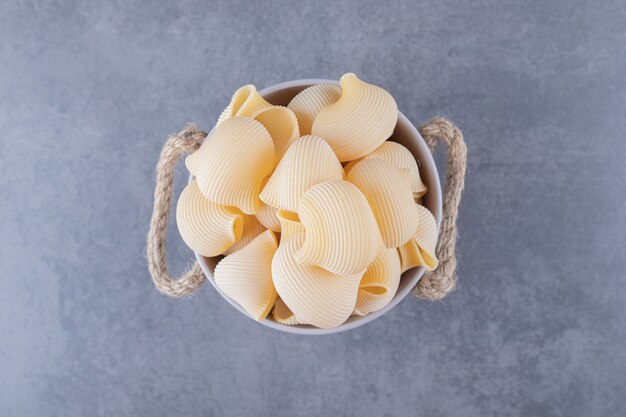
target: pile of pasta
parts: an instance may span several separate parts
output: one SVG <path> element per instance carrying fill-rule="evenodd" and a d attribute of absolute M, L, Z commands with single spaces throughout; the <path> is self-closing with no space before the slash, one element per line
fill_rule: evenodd
<path fill-rule="evenodd" d="M 362 81 L 353 73 L 341 76 L 340 85 L 320 84 L 304 89 L 286 107 L 271 104 L 262 98 L 253 85 L 246 85 L 237 90 L 211 135 L 197 151 L 187 157 L 186 165 L 194 178 L 182 192 L 177 204 L 176 221 L 182 238 L 191 249 L 206 257 L 225 255 L 215 267 L 214 278 L 217 286 L 256 320 L 262 320 L 270 315 L 276 321 L 288 325 L 307 324 L 322 328 L 336 327 L 353 315 L 365 315 L 381 309 L 391 301 L 397 290 L 402 272 L 420 265 L 431 271 L 437 267 L 435 252 L 437 228 L 433 215 L 419 203 L 427 189 L 421 180 L 417 162 L 408 149 L 390 140 L 398 118 L 397 105 L 392 96 L 382 88 Z"/>

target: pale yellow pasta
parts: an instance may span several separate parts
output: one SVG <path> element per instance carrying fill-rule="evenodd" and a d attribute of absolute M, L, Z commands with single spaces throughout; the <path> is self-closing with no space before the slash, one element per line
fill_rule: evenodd
<path fill-rule="evenodd" d="M 296 212 L 301 196 L 312 186 L 323 181 L 333 179 L 343 179 L 344 172 L 342 167 L 329 145 L 323 139 L 316 136 L 308 135 L 295 140 L 289 148 L 260 194 L 260 199 L 265 203 L 278 209 Z"/>
<path fill-rule="evenodd" d="M 354 166 L 345 179 L 357 186 L 364 194 L 375 216 L 386 248 L 395 248 L 405 243 L 411 238 L 418 226 L 418 216 L 417 216 L 409 179 L 397 168 L 379 159 L 365 159 Z"/>
<path fill-rule="evenodd" d="M 218 255 L 225 251 L 242 237 L 243 221 L 240 211 L 232 207 L 219 206 L 205 198 L 201 193 L 195 179 L 185 187 L 178 200 L 176 211 L 176 220 L 178 229 L 184 242 L 194 251 L 204 256 L 210 257 Z"/>
<path fill-rule="evenodd" d="M 260 209 L 255 215 L 258 221 L 266 228 L 271 230 L 275 232 L 280 232 L 280 222 L 277 216 L 277 212 L 278 210 L 261 202 Z"/>
<path fill-rule="evenodd" d="M 341 97 L 341 87 L 330 84 L 318 84 L 307 88 L 302 91 L 292 99 L 288 106 L 296 115 L 299 123 L 301 135 L 309 135 L 311 132 L 311 128 L 314 120 L 318 113 L 325 107 L 336 102 Z"/>
<path fill-rule="evenodd" d="M 419 224 L 417 230 L 412 238 L 406 243 L 398 248 L 401 260 L 402 272 L 417 266 L 423 266 L 426 270 L 431 271 L 437 268 L 438 262 L 435 252 L 438 236 L 436 220 L 429 210 L 420 205 L 416 205 L 419 219 Z"/>
<path fill-rule="evenodd" d="M 398 143 L 390 141 L 386 141 L 372 152 L 360 159 L 349 162 L 345 167 L 346 174 L 348 174 L 352 167 L 362 159 L 380 159 L 401 170 L 407 170 L 411 178 L 412 191 L 415 198 L 419 198 L 425 194 L 428 189 L 421 179 L 417 162 L 415 158 L 407 148 Z"/>
<path fill-rule="evenodd" d="M 373 151 L 391 136 L 398 119 L 398 109 L 395 101 L 389 93 L 380 87 L 359 80 L 355 74 L 350 73 L 342 76 L 340 81 L 342 93 L 338 101 L 325 107 L 319 112 L 314 121 L 311 130 L 312 134 L 322 137 L 328 142 L 341 162 L 354 160 L 362 157 Z"/>
<path fill-rule="evenodd" d="M 289 237 L 297 233 L 305 231 L 304 225 L 301 223 L 297 213 L 284 210 L 280 210 L 277 212 L 277 216 L 280 222 L 281 228 L 281 240 Z"/>
<path fill-rule="evenodd" d="M 220 116 L 216 125 L 217 127 L 226 120 L 234 116 L 251 117 L 262 109 L 267 107 L 271 107 L 272 105 L 262 98 L 254 85 L 249 84 L 241 87 L 236 91 L 227 107 Z"/>
<path fill-rule="evenodd" d="M 296 254 L 301 248 L 305 240 L 305 233 L 300 232 L 293 235 L 286 239 L 281 238 L 281 243 L 272 261 L 272 275 L 275 287 L 282 300 L 300 322 L 322 328 L 330 328 L 338 326 L 350 316 L 355 306 L 359 283 L 364 271 L 353 275 L 341 276 L 316 266 L 306 266 L 297 261 Z"/>
<path fill-rule="evenodd" d="M 277 248 L 277 239 L 272 231 L 268 230 L 258 236 L 242 249 L 222 259 L 215 268 L 214 277 L 217 286 L 229 297 L 240 305 L 256 320 L 263 320 L 269 313 L 276 301 L 277 295 L 272 279 L 271 264 Z"/>
<path fill-rule="evenodd" d="M 362 316 L 379 310 L 385 307 L 393 298 L 397 290 L 400 281 L 401 273 L 401 265 L 399 256 L 397 251 L 394 247 L 393 249 L 384 249 L 374 260 L 368 267 L 360 282 L 354 314 Z"/>
<path fill-rule="evenodd" d="M 298 214 L 306 231 L 306 240 L 295 257 L 304 265 L 313 265 L 322 267 L 335 274 L 348 275 L 363 273 L 383 247 L 382 239 L 373 213 L 363 193 L 353 184 L 342 180 L 329 180 L 311 187 L 301 198 L 298 210 Z"/>
<path fill-rule="evenodd" d="M 217 204 L 236 207 L 247 214 L 255 214 L 260 208 L 260 201 L 258 197 L 263 179 L 269 175 L 274 167 L 275 157 L 274 148 L 271 137 L 263 125 L 253 119 L 245 117 L 234 117 L 224 121 L 202 145 L 198 150 L 186 158 L 186 165 L 189 170 L 196 178 L 201 192 L 211 201 Z"/>
<path fill-rule="evenodd" d="M 241 215 L 243 222 L 242 233 L 241 238 L 224 253 L 226 255 L 236 252 L 246 246 L 255 238 L 266 230 L 268 229 L 262 225 L 257 219 L 254 215 L 248 215 L 241 213 Z"/>
<path fill-rule="evenodd" d="M 291 310 L 287 306 L 281 298 L 278 298 L 274 307 L 272 311 L 272 317 L 276 322 L 287 325 L 292 325 L 301 324 L 297 319 Z"/>
<path fill-rule="evenodd" d="M 291 143 L 300 136 L 297 118 L 293 112 L 286 107 L 280 106 L 274 106 L 261 109 L 257 114 L 253 115 L 253 118 L 261 123 L 268 131 L 273 141 L 275 149 L 277 162 L 280 160 Z"/>

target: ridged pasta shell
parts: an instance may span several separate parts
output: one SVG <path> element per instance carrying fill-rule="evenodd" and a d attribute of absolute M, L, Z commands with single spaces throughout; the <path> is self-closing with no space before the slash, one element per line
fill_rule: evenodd
<path fill-rule="evenodd" d="M 297 233 L 304 232 L 305 230 L 304 225 L 300 221 L 299 217 L 297 213 L 284 210 L 278 210 L 277 215 L 281 225 L 281 240 L 285 239 Z"/>
<path fill-rule="evenodd" d="M 418 220 L 409 179 L 397 168 L 379 159 L 365 159 L 354 166 L 345 179 L 357 186 L 365 196 L 375 216 L 386 248 L 395 248 L 405 243 L 413 236 L 418 225 Z"/>
<path fill-rule="evenodd" d="M 295 140 L 289 148 L 260 194 L 260 199 L 267 204 L 278 209 L 296 212 L 301 196 L 312 186 L 326 180 L 335 179 L 343 179 L 344 172 L 343 168 L 330 147 L 323 139 L 316 136 L 308 135 Z"/>
<path fill-rule="evenodd" d="M 419 218 L 419 224 L 417 230 L 412 238 L 406 243 L 398 248 L 398 250 L 401 260 L 402 272 L 417 266 L 424 266 L 426 270 L 431 271 L 437 268 L 438 262 L 435 252 L 438 236 L 436 220 L 430 211 L 421 205 L 416 205 Z"/>
<path fill-rule="evenodd" d="M 314 120 L 318 113 L 325 107 L 336 102 L 340 98 L 342 90 L 339 86 L 328 84 L 318 84 L 305 89 L 295 96 L 291 101 L 288 106 L 295 114 L 298 120 L 301 135 L 309 135 L 311 132 L 311 128 Z"/>
<path fill-rule="evenodd" d="M 387 305 L 393 298 L 397 290 L 400 281 L 401 273 L 401 264 L 399 255 L 396 249 L 384 249 L 374 260 L 368 267 L 360 282 L 354 314 L 362 316 L 381 309 Z"/>
<path fill-rule="evenodd" d="M 389 93 L 380 87 L 359 80 L 355 74 L 349 73 L 341 77 L 340 81 L 342 93 L 338 101 L 327 106 L 319 112 L 314 121 L 311 130 L 312 134 L 322 137 L 329 143 L 341 162 L 354 160 L 363 157 L 377 148 L 392 134 L 398 119 L 398 109 L 395 101 Z"/>
<path fill-rule="evenodd" d="M 275 287 L 281 298 L 299 321 L 322 328 L 330 328 L 338 326 L 348 318 L 354 309 L 360 280 L 364 271 L 350 276 L 340 276 L 319 267 L 303 265 L 297 261 L 296 254 L 305 241 L 305 233 L 297 233 L 286 239 L 282 240 L 272 262 L 272 275 Z"/>
<path fill-rule="evenodd" d="M 217 204 L 236 207 L 247 214 L 255 214 L 260 208 L 260 201 L 258 197 L 263 179 L 271 173 L 274 167 L 275 157 L 274 147 L 271 137 L 262 124 L 253 119 L 245 117 L 233 117 L 223 122 L 196 152 L 187 157 L 186 165 L 190 172 L 196 177 L 200 190 L 205 197 Z"/>
<path fill-rule="evenodd" d="M 347 175 L 353 166 L 364 159 L 380 159 L 401 170 L 408 170 L 411 178 L 413 196 L 417 198 L 421 197 L 427 192 L 427 188 L 421 179 L 417 162 L 415 158 L 407 148 L 398 143 L 390 141 L 385 141 L 382 145 L 369 154 L 360 159 L 349 162 L 344 168 Z"/>
<path fill-rule="evenodd" d="M 191 249 L 200 254 L 207 257 L 217 256 L 225 251 L 241 238 L 244 224 L 241 213 L 236 208 L 217 205 L 205 198 L 201 193 L 195 179 L 185 187 L 178 200 L 176 211 L 176 220 L 178 229 L 183 240 Z"/>
<path fill-rule="evenodd" d="M 272 317 L 276 322 L 287 325 L 294 325 L 301 324 L 297 319 L 294 314 L 287 306 L 281 298 L 279 297 L 276 302 L 272 311 Z"/>
<path fill-rule="evenodd" d="M 383 243 L 375 217 L 363 193 L 354 184 L 341 180 L 329 180 L 311 187 L 300 199 L 298 214 L 306 231 L 306 239 L 296 256 L 301 264 L 319 266 L 339 275 L 352 275 L 364 272 L 383 247 Z"/>
<path fill-rule="evenodd" d="M 276 301 L 277 295 L 272 279 L 271 264 L 277 248 L 277 239 L 272 231 L 268 230 L 258 236 L 242 249 L 222 259 L 215 268 L 214 276 L 217 286 L 229 297 L 239 304 L 256 320 L 263 320 L 269 313 Z"/>
<path fill-rule="evenodd" d="M 261 202 L 260 209 L 255 215 L 258 221 L 266 228 L 278 233 L 281 231 L 280 227 L 280 223 L 277 214 L 278 210 Z"/>
<path fill-rule="evenodd" d="M 262 109 L 267 107 L 271 107 L 272 105 L 262 98 L 254 85 L 249 84 L 241 87 L 235 92 L 229 104 L 219 117 L 216 126 L 218 126 L 226 120 L 234 116 L 251 117 Z"/>
<path fill-rule="evenodd" d="M 276 155 L 276 162 L 280 161 L 282 157 L 291 143 L 300 136 L 297 118 L 293 111 L 283 106 L 274 106 L 261 109 L 253 118 L 261 123 L 269 132 L 274 144 Z"/>
<path fill-rule="evenodd" d="M 238 251 L 249 244 L 252 240 L 268 229 L 260 223 L 254 215 L 248 215 L 241 213 L 241 215 L 243 222 L 242 233 L 241 238 L 223 254 L 228 255 Z"/>

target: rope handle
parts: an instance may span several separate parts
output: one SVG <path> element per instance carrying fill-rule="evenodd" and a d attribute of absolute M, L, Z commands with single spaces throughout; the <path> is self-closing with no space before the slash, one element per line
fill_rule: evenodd
<path fill-rule="evenodd" d="M 171 278 L 167 264 L 166 243 L 168 220 L 170 214 L 174 173 L 179 158 L 185 153 L 194 153 L 200 146 L 208 134 L 189 124 L 184 130 L 168 138 L 161 152 L 156 169 L 157 173 L 152 217 L 147 240 L 147 252 L 148 268 L 157 290 L 166 295 L 174 297 L 181 297 L 191 294 L 205 282 L 206 278 L 197 262 L 179 278 Z M 461 194 L 463 189 L 466 166 L 466 148 L 461 131 L 451 122 L 443 119 L 434 119 L 418 128 L 430 150 L 434 151 L 439 141 L 444 142 L 448 149 L 447 172 L 444 191 L 443 214 L 441 230 L 436 249 L 439 265 L 437 269 L 424 275 L 413 290 L 413 295 L 433 301 L 441 299 L 455 288 L 456 280 L 455 272 L 457 263 L 455 252 L 457 233 L 456 221 Z"/>
<path fill-rule="evenodd" d="M 167 260 L 166 244 L 168 220 L 170 214 L 175 168 L 180 157 L 185 153 L 189 154 L 198 149 L 208 134 L 199 130 L 193 125 L 188 125 L 185 129 L 175 135 L 169 137 L 162 149 L 156 169 L 156 181 L 153 211 L 147 241 L 147 258 L 149 271 L 156 287 L 163 294 L 174 297 L 181 297 L 191 294 L 203 284 L 206 278 L 197 262 L 179 278 L 174 278 L 170 276 Z"/>
<path fill-rule="evenodd" d="M 439 141 L 447 146 L 447 169 L 444 190 L 443 213 L 439 237 L 436 248 L 436 253 L 439 263 L 436 270 L 425 273 L 413 290 L 415 296 L 432 301 L 440 300 L 455 289 L 457 279 L 456 274 L 457 262 L 455 248 L 458 235 L 457 226 L 458 209 L 464 185 L 466 166 L 467 150 L 462 133 L 458 127 L 450 121 L 444 118 L 438 118 L 430 121 L 420 126 L 419 130 L 429 148 L 433 153 Z"/>

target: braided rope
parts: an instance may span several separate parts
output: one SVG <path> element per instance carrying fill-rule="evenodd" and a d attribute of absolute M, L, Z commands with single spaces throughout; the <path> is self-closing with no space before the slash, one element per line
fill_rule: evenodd
<path fill-rule="evenodd" d="M 203 284 L 206 279 L 198 263 L 194 262 L 193 266 L 179 278 L 171 278 L 167 262 L 166 246 L 167 228 L 171 205 L 174 174 L 177 162 L 184 153 L 191 153 L 198 149 L 207 135 L 206 133 L 198 130 L 194 125 L 190 125 L 177 134 L 169 137 L 162 149 L 156 169 L 157 174 L 153 210 L 147 242 L 147 248 L 148 268 L 157 289 L 163 294 L 174 297 L 182 297 L 192 293 Z"/>
<path fill-rule="evenodd" d="M 444 190 L 443 213 L 438 242 L 436 248 L 436 253 L 439 263 L 436 270 L 425 273 L 413 290 L 413 294 L 417 297 L 433 301 L 442 299 L 456 287 L 456 272 L 457 262 L 455 248 L 458 235 L 457 226 L 458 209 L 464 185 L 466 166 L 467 149 L 460 129 L 450 121 L 444 118 L 431 120 L 418 128 L 432 153 L 436 148 L 438 142 L 443 142 L 447 148 L 447 170 Z"/>

